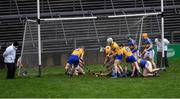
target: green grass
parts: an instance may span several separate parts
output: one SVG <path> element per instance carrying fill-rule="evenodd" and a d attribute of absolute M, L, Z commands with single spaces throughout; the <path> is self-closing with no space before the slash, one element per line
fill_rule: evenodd
<path fill-rule="evenodd" d="M 19 77 L 13 80 L 7 80 L 5 79 L 6 73 L 5 68 L 4 70 L 0 70 L 0 97 L 23 97 L 21 98 L 28 97 L 48 97 L 71 98 L 118 98 L 125 97 L 129 98 L 133 97 L 140 98 L 140 97 L 147 98 L 158 98 L 162 97 L 165 98 L 169 98 L 173 97 L 180 98 L 180 69 L 178 59 L 174 60 L 170 60 L 170 68 L 168 68 L 167 72 L 162 72 L 160 77 L 148 78 L 122 78 L 114 79 L 107 77 L 82 76 L 69 78 L 71 77 L 69 77 L 64 75 L 63 68 L 61 67 L 45 68 L 44 67 L 43 72 L 47 73 L 45 74 L 40 78 L 34 76 L 21 78 Z M 97 71 L 101 70 L 102 69 L 101 65 L 96 65 L 98 66 L 89 66 L 92 70 Z"/>

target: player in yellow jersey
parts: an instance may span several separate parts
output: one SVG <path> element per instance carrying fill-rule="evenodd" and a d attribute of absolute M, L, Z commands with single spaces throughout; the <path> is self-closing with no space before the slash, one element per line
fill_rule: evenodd
<path fill-rule="evenodd" d="M 113 78 L 117 78 L 117 77 L 122 75 L 120 74 L 124 71 L 123 70 L 121 66 L 120 63 L 122 60 L 123 54 L 122 56 L 122 51 L 120 49 L 119 45 L 115 42 L 114 42 L 112 38 L 108 38 L 107 41 L 108 45 L 110 46 L 114 56 L 115 56 L 114 67 L 112 75 Z"/>
<path fill-rule="evenodd" d="M 102 71 L 99 73 L 95 73 L 96 77 L 101 76 L 107 76 L 111 75 L 114 61 L 114 57 L 112 53 L 111 47 L 110 46 L 106 46 L 104 49 L 103 46 L 100 50 L 100 52 L 104 52 L 105 56 L 105 58 L 104 62 L 103 67 L 105 66 L 106 67 L 106 71 L 102 72 Z"/>
<path fill-rule="evenodd" d="M 113 65 L 114 61 L 113 53 L 110 46 L 106 46 L 104 49 L 105 57 L 104 65 L 107 65 L 107 69 L 112 63 Z"/>
<path fill-rule="evenodd" d="M 72 75 L 74 73 L 75 69 L 78 65 L 80 61 L 84 62 L 83 61 L 84 54 L 85 52 L 83 47 L 78 47 L 80 48 L 75 49 L 70 56 L 65 67 L 65 73 Z"/>
<path fill-rule="evenodd" d="M 141 74 L 139 66 L 136 59 L 130 49 L 130 48 L 122 45 L 121 52 L 122 50 L 124 57 L 125 55 L 126 61 L 127 63 L 131 63 L 132 67 L 132 72 L 131 77 L 133 77 L 135 73 L 135 70 L 137 70 L 139 74 Z"/>
<path fill-rule="evenodd" d="M 157 68 L 153 69 L 152 66 L 151 62 L 147 60 L 143 59 L 138 59 L 138 63 L 139 65 L 143 70 L 143 76 L 146 77 L 153 76 L 157 76 L 157 73 L 156 72 L 162 69 L 163 71 L 164 68 L 159 69 L 161 68 Z"/>

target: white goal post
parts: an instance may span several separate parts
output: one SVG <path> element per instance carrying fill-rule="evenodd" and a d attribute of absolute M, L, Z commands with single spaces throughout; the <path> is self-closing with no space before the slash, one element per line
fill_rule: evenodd
<path fill-rule="evenodd" d="M 101 17 L 92 16 L 90 17 L 80 17 L 64 18 L 41 18 L 40 13 L 40 0 L 37 0 L 37 20 L 38 26 L 37 24 L 38 29 L 37 27 L 38 31 L 38 58 L 39 72 L 39 76 L 41 76 L 41 64 L 42 66 L 41 57 L 41 22 L 39 21 L 48 21 L 63 20 L 79 20 L 90 19 L 94 20 L 92 19 L 97 19 Z M 157 15 L 161 15 L 161 37 L 163 41 L 164 37 L 164 18 L 163 14 L 164 10 L 164 4 L 163 2 L 165 1 L 161 0 L 161 12 L 152 13 L 148 13 L 134 14 L 120 15 L 104 16 L 107 18 L 111 18 L 126 17 L 141 16 Z M 162 57 L 164 60 L 164 48 L 162 48 Z M 36 20 L 26 20 L 29 21 L 33 22 Z M 164 47 L 164 42 L 162 42 L 162 46 Z"/>

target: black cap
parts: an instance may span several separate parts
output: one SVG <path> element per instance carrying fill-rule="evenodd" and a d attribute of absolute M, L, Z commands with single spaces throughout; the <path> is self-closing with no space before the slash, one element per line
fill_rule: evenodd
<path fill-rule="evenodd" d="M 13 44 L 13 46 L 19 46 L 19 43 L 16 41 L 14 41 Z"/>

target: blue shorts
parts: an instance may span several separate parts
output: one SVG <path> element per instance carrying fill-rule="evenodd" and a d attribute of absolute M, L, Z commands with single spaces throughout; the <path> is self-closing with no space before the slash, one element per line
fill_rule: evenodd
<path fill-rule="evenodd" d="M 126 62 L 128 63 L 132 63 L 137 61 L 135 57 L 132 55 L 127 57 L 126 58 Z"/>
<path fill-rule="evenodd" d="M 115 59 L 117 59 L 121 61 L 123 57 L 123 55 L 121 53 L 120 55 L 116 55 Z"/>
<path fill-rule="evenodd" d="M 68 63 L 71 65 L 77 66 L 79 63 L 79 57 L 76 55 L 71 55 L 68 60 Z"/>

